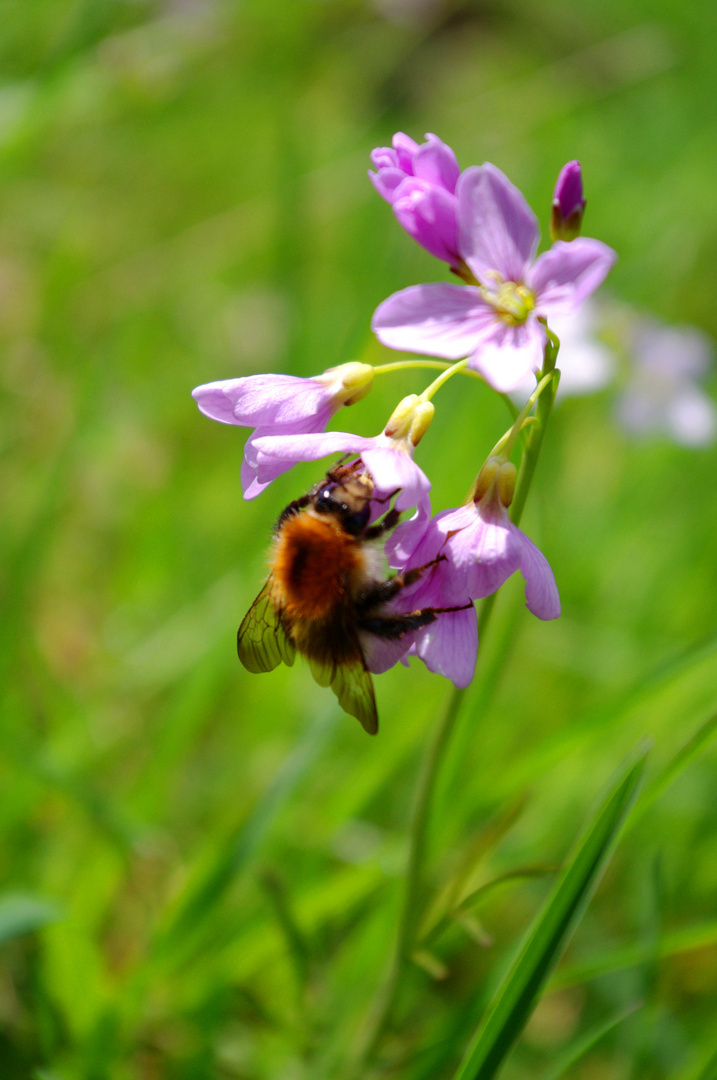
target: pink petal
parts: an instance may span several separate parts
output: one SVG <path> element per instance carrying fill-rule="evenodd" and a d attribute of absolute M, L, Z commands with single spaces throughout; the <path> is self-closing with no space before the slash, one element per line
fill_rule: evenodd
<path fill-rule="evenodd" d="M 401 184 L 406 178 L 406 174 L 400 169 L 396 167 L 382 167 L 378 173 L 368 170 L 368 176 L 379 195 L 392 205 L 394 202 L 397 190 Z"/>
<path fill-rule="evenodd" d="M 393 531 L 385 543 L 384 550 L 389 566 L 395 569 L 401 569 L 406 566 L 426 533 L 430 520 L 430 504 L 426 501 L 419 504 L 412 518 L 399 524 Z M 420 565 L 420 563 L 412 560 L 411 565 Z"/>
<path fill-rule="evenodd" d="M 496 320 L 490 336 L 481 342 L 469 362 L 469 367 L 478 371 L 493 388 L 502 393 L 509 392 L 517 388 L 530 372 L 538 372 L 543 364 L 546 335 L 543 326 L 533 317 L 526 322 L 517 326 L 511 326 Z"/>
<path fill-rule="evenodd" d="M 394 503 L 397 510 L 401 511 L 425 501 L 431 488 L 431 483 L 420 468 L 407 453 L 385 447 L 373 447 L 362 449 L 361 457 L 379 492 L 388 494 L 397 489 L 401 489 Z"/>
<path fill-rule="evenodd" d="M 414 157 L 419 149 L 419 144 L 409 136 L 402 132 L 397 132 L 392 139 L 392 145 L 396 153 L 399 166 L 409 175 L 413 175 L 413 163 Z"/>
<path fill-rule="evenodd" d="M 388 670 L 404 657 L 411 646 L 415 635 L 415 631 L 410 632 L 395 640 L 388 640 L 366 631 L 360 631 L 359 636 L 361 647 L 369 670 L 374 674 L 381 674 Z"/>
<path fill-rule="evenodd" d="M 257 454 L 257 463 L 261 470 L 262 462 L 279 461 L 297 462 L 315 460 L 339 452 L 359 453 L 373 442 L 371 439 L 344 432 L 324 432 L 311 434 L 259 436 L 257 432 L 253 438 L 253 445 Z"/>
<path fill-rule="evenodd" d="M 441 188 L 416 178 L 411 177 L 404 180 L 395 194 L 393 205 L 394 213 L 399 223 L 415 240 L 436 257 L 451 264 L 456 264 L 459 260 L 457 249 L 456 197 Z"/>
<path fill-rule="evenodd" d="M 377 308 L 372 321 L 372 328 L 381 342 L 391 348 L 433 355 L 455 360 L 470 354 L 495 320 L 494 312 L 475 287 L 449 284 L 431 284 L 413 286 L 393 294 Z"/>
<path fill-rule="evenodd" d="M 413 160 L 413 172 L 415 176 L 434 184 L 453 194 L 460 174 L 460 169 L 454 151 L 434 134 L 426 134 L 427 142 L 418 147 Z"/>
<path fill-rule="evenodd" d="M 522 282 L 537 250 L 539 231 L 537 220 L 522 194 L 501 171 L 489 162 L 480 167 L 472 167 L 464 171 L 457 185 L 459 237 L 459 251 L 478 280 L 482 282 L 491 271 L 497 271 L 506 280 Z"/>
<path fill-rule="evenodd" d="M 521 547 L 514 528 L 505 511 L 476 515 L 472 526 L 457 533 L 448 540 L 445 550 L 457 576 L 462 580 L 464 589 L 471 599 L 478 599 L 490 595 L 498 589 L 520 567 Z"/>
<path fill-rule="evenodd" d="M 196 387 L 192 393 L 201 411 L 210 418 L 226 423 L 255 427 L 271 425 L 290 426 L 311 416 L 317 417 L 313 430 L 321 430 L 333 413 L 328 404 L 332 393 L 326 386 L 312 379 L 278 374 L 263 374 L 234 379 L 216 381 Z"/>
<path fill-rule="evenodd" d="M 547 560 L 540 550 L 529 539 L 516 528 L 521 540 L 522 548 L 520 570 L 526 582 L 526 604 L 530 611 L 540 619 L 545 620 L 557 618 L 561 612 L 559 595 L 553 572 Z"/>
<path fill-rule="evenodd" d="M 563 314 L 575 309 L 602 283 L 617 258 L 616 253 L 600 241 L 588 238 L 580 238 L 570 242 L 556 241 L 550 249 L 539 257 L 528 275 L 527 283 L 536 295 L 536 312 L 542 315 Z"/>
<path fill-rule="evenodd" d="M 429 669 L 448 678 L 458 687 L 465 687 L 469 685 L 474 675 L 478 644 L 476 609 L 472 607 L 458 612 L 439 614 L 435 622 L 417 632 L 415 638 L 414 651 L 424 662 Z"/>
<path fill-rule="evenodd" d="M 398 155 L 394 149 L 387 147 L 378 147 L 370 152 L 370 159 L 372 163 L 377 169 L 390 168 L 399 168 L 398 163 Z"/>

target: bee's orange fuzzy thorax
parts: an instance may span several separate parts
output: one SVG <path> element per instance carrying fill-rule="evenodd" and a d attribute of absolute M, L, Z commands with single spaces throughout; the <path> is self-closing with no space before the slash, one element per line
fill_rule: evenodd
<path fill-rule="evenodd" d="M 304 512 L 286 520 L 277 538 L 272 561 L 272 566 L 277 592 L 285 614 L 291 620 L 323 620 L 329 617 L 345 599 L 351 582 L 364 562 L 363 552 L 353 537 L 347 535 L 332 518 L 318 518 Z"/>

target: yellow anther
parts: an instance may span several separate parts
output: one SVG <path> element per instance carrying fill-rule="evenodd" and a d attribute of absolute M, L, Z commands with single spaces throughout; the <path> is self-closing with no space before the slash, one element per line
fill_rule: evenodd
<path fill-rule="evenodd" d="M 435 413 L 435 408 L 431 401 L 423 401 L 416 406 L 410 426 L 409 435 L 410 440 L 413 446 L 417 446 L 423 436 L 426 432 L 431 423 Z"/>
<path fill-rule="evenodd" d="M 368 394 L 372 385 L 374 370 L 371 365 L 355 361 L 328 369 L 318 379 L 334 389 L 334 399 L 338 404 L 349 405 L 356 403 Z"/>
<path fill-rule="evenodd" d="M 505 507 L 511 506 L 514 494 L 516 481 L 517 471 L 516 467 L 510 462 L 505 462 L 499 469 L 497 473 L 496 484 L 497 493 L 501 503 Z"/>
<path fill-rule="evenodd" d="M 502 464 L 500 459 L 496 457 L 489 457 L 479 472 L 475 485 L 473 496 L 473 501 L 478 502 L 485 496 L 494 483 Z"/>
<path fill-rule="evenodd" d="M 418 395 L 412 394 L 403 398 L 395 408 L 384 429 L 386 435 L 391 438 L 400 438 L 408 435 L 420 399 Z"/>
<path fill-rule="evenodd" d="M 486 281 L 481 290 L 484 298 L 494 309 L 496 313 L 502 320 L 510 325 L 518 325 L 524 323 L 535 306 L 535 297 L 532 291 L 523 285 L 512 281 L 504 281 L 499 274 L 495 273 L 490 276 L 486 275 Z"/>

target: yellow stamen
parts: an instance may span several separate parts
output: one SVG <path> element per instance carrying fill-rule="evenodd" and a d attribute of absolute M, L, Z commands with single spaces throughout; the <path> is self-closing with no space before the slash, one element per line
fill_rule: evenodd
<path fill-rule="evenodd" d="M 484 298 L 493 308 L 501 320 L 509 325 L 519 325 L 525 322 L 535 306 L 535 297 L 532 291 L 522 284 L 511 281 L 505 281 L 498 272 L 494 271 L 487 275 L 481 287 L 481 291 Z"/>

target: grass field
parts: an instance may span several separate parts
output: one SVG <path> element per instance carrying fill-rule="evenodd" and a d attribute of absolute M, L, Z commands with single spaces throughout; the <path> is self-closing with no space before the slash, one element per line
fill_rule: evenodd
<path fill-rule="evenodd" d="M 18 1080 L 346 1080 L 394 947 L 417 769 L 450 693 L 448 684 L 415 661 L 376 678 L 382 731 L 371 740 L 300 664 L 259 677 L 242 670 L 235 655 L 235 630 L 264 578 L 267 540 L 280 509 L 322 476 L 323 465 L 299 465 L 253 502 L 243 501 L 239 477 L 245 431 L 201 417 L 189 393 L 198 384 L 267 370 L 307 376 L 352 359 L 378 364 L 397 358 L 370 333 L 371 313 L 388 294 L 413 283 L 448 279 L 444 268 L 403 233 L 366 178 L 370 151 L 401 129 L 420 141 L 430 130 L 454 147 L 462 167 L 492 160 L 524 191 L 546 231 L 554 181 L 565 160 L 582 161 L 588 204 L 584 232 L 615 247 L 620 259 L 602 293 L 613 309 L 717 334 L 717 187 L 715 183 L 717 11 L 710 2 L 437 0 L 3 0 L 0 21 L 0 472 L 3 497 L 0 792 L 0 1077 Z M 447 917 L 403 973 L 392 1018 L 361 1078 L 452 1079 L 489 999 L 602 790 L 638 745 L 650 744 L 644 784 L 616 851 L 567 951 L 504 1068 L 504 1080 L 710 1080 L 717 1075 L 715 988 L 717 981 L 717 511 L 714 445 L 686 447 L 657 432 L 635 440 L 615 422 L 615 401 L 631 372 L 623 351 L 613 384 L 557 405 L 522 525 L 552 563 L 564 607 L 560 620 L 541 623 L 525 611 L 522 582 L 510 580 L 500 595 L 436 782 L 418 917 L 464 865 L 474 898 L 460 917 Z M 418 457 L 433 482 L 433 511 L 457 505 L 510 419 L 502 402 L 476 383 L 456 378 L 436 397 L 437 415 Z M 377 433 L 401 395 L 423 390 L 421 372 L 384 377 L 350 415 L 353 431 Z"/>

